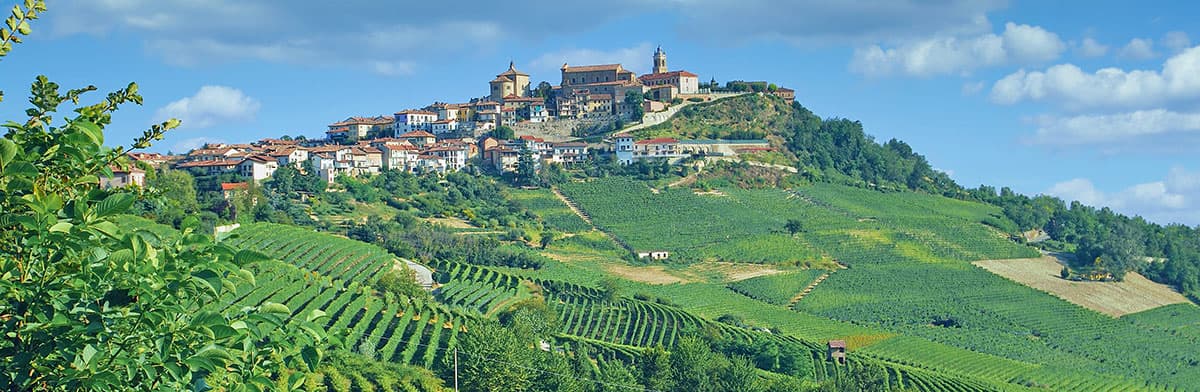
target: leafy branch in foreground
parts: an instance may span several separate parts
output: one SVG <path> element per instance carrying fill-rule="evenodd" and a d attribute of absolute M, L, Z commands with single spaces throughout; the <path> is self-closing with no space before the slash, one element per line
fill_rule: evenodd
<path fill-rule="evenodd" d="M 117 226 L 115 217 L 127 211 L 140 195 L 135 189 L 100 189 L 99 178 L 112 175 L 112 166 L 127 166 L 126 147 L 104 147 L 103 130 L 121 104 L 143 102 L 135 84 L 110 93 L 100 103 L 78 107 L 81 97 L 97 88 L 91 86 L 61 92 L 59 86 L 41 75 L 33 82 L 25 122 L 6 121 L 0 142 L 0 390 L 178 390 L 223 387 L 228 390 L 258 391 L 283 383 L 299 387 L 305 375 L 289 369 L 316 369 L 325 335 L 314 323 L 320 314 L 297 315 L 303 322 L 284 325 L 293 316 L 286 306 L 270 303 L 219 313 L 212 305 L 223 293 L 254 282 L 254 275 L 241 266 L 265 259 L 261 254 L 233 249 L 198 231 L 198 220 L 185 221 L 179 237 L 167 240 L 141 229 Z M 0 41 L 5 55 L 12 42 L 21 42 L 12 31 L 28 34 L 28 22 L 46 7 L 41 1 L 26 1 L 24 10 L 16 6 Z M 144 149 L 180 123 L 175 119 L 148 128 L 128 149 Z M 67 102 L 77 106 L 56 125 L 53 116 Z"/>

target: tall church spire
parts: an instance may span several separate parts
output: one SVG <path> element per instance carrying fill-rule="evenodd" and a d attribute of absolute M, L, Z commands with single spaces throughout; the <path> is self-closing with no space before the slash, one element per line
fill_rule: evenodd
<path fill-rule="evenodd" d="M 660 45 L 656 50 L 653 56 L 653 69 L 652 73 L 658 74 L 659 73 L 664 73 L 668 72 L 667 64 L 666 59 L 666 55 L 661 48 Z"/>

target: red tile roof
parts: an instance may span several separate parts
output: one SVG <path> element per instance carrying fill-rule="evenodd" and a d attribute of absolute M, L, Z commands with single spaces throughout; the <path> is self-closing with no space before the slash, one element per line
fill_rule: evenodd
<path fill-rule="evenodd" d="M 411 131 L 403 134 L 398 137 L 400 138 L 435 138 L 436 136 L 428 132 L 420 130 L 414 130 L 416 131 Z"/>
<path fill-rule="evenodd" d="M 671 144 L 678 143 L 678 140 L 673 138 L 657 138 L 653 139 L 649 139 L 636 141 L 635 144 L 643 145 L 660 144 Z"/>
<path fill-rule="evenodd" d="M 225 191 L 241 189 L 247 189 L 249 184 L 244 182 L 240 183 L 221 183 L 220 185 L 222 190 Z"/>
<path fill-rule="evenodd" d="M 521 140 L 538 142 L 539 143 L 544 143 L 545 141 L 544 139 L 535 137 L 531 135 L 523 135 L 518 138 Z"/>
<path fill-rule="evenodd" d="M 209 160 L 207 161 L 196 161 L 186 162 L 178 165 L 178 167 L 184 168 L 199 167 L 224 166 L 237 166 L 241 161 L 227 160 Z"/>
<path fill-rule="evenodd" d="M 398 115 L 425 115 L 436 116 L 436 113 L 428 111 L 420 110 L 404 110 L 393 114 Z"/>
<path fill-rule="evenodd" d="M 698 75 L 684 70 L 674 71 L 662 73 L 648 74 L 640 76 L 638 80 L 647 81 L 666 79 L 681 77 L 698 77 Z"/>

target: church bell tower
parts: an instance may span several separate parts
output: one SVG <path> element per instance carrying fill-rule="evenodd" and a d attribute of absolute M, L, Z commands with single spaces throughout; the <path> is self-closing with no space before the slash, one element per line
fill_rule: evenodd
<path fill-rule="evenodd" d="M 659 46 L 654 54 L 653 59 L 653 64 L 654 64 L 652 73 L 656 74 L 668 72 L 666 56 L 665 52 L 662 51 L 661 46 Z"/>

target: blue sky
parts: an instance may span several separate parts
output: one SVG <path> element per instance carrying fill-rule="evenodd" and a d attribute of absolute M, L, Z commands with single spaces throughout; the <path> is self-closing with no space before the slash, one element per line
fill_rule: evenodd
<path fill-rule="evenodd" d="M 34 35 L 0 63 L 1 118 L 19 118 L 30 80 L 42 73 L 65 86 L 95 85 L 106 91 L 137 81 L 146 104 L 120 110 L 108 134 L 109 143 L 126 143 L 152 123 L 173 115 L 185 122 L 154 150 L 178 152 L 207 141 L 241 142 L 279 134 L 321 136 L 326 124 L 354 115 L 379 115 L 440 101 L 464 101 L 487 93 L 487 82 L 513 61 L 537 81 L 557 82 L 560 65 L 619 62 L 636 71 L 646 72 L 654 46 L 663 46 L 671 68 L 691 70 L 705 80 L 769 80 L 797 90 L 797 100 L 821 116 L 858 119 L 877 140 L 903 139 L 962 184 L 1007 186 L 1026 194 L 1047 193 L 1168 223 L 1200 224 L 1200 32 L 1191 18 L 1200 13 L 1200 5 L 1187 1 L 1157 2 L 1153 7 L 1113 2 L 896 1 L 789 1 L 618 0 L 606 2 L 615 12 L 595 12 L 594 7 L 539 0 L 501 6 L 494 2 L 417 3 L 352 0 L 342 2 L 223 0 L 65 0 L 52 2 L 46 16 L 34 24 Z"/>

